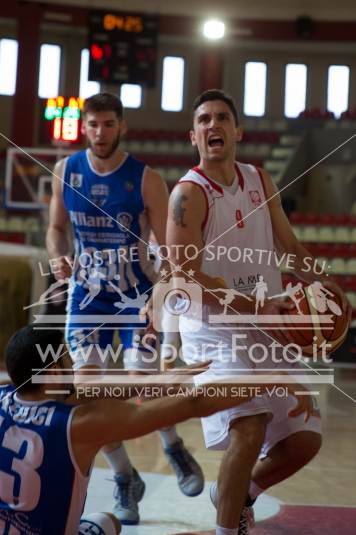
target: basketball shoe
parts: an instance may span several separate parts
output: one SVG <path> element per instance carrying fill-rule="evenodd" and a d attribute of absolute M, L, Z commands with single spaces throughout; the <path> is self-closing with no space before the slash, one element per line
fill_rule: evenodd
<path fill-rule="evenodd" d="M 238 528 L 238 535 L 249 535 L 250 531 L 255 525 L 253 507 L 244 506 L 242 510 Z M 214 481 L 210 487 L 210 499 L 213 504 L 217 509 L 217 502 L 218 498 L 217 491 L 217 481 Z"/>
<path fill-rule="evenodd" d="M 142 499 L 145 489 L 145 484 L 139 475 L 135 468 L 133 468 L 132 476 L 118 473 L 114 475 L 114 480 L 116 484 L 114 491 L 114 497 L 115 501 L 114 510 L 114 514 L 120 521 L 124 525 L 135 525 L 139 523 L 138 502 Z"/>
<path fill-rule="evenodd" d="M 200 467 L 193 457 L 185 447 L 181 438 L 176 443 L 164 450 L 165 453 L 171 465 L 177 476 L 178 484 L 181 492 L 187 496 L 193 497 L 198 495 L 203 491 L 204 485 L 204 478 L 203 473 Z"/>

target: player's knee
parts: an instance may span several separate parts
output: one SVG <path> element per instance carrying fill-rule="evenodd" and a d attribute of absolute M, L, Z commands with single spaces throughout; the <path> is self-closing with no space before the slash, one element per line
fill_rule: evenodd
<path fill-rule="evenodd" d="M 236 451 L 242 448 L 246 451 L 250 451 L 253 456 L 255 450 L 259 452 L 265 436 L 266 425 L 268 420 L 268 416 L 267 413 L 266 413 L 239 418 L 233 422 L 230 427 L 230 447 Z"/>
<path fill-rule="evenodd" d="M 320 450 L 322 443 L 322 438 L 321 434 L 313 432 L 309 432 L 307 438 L 305 442 L 305 446 L 301 454 L 302 458 L 304 455 L 304 464 L 306 464 L 312 460 L 316 456 Z"/>
<path fill-rule="evenodd" d="M 298 467 L 301 467 L 309 463 L 319 452 L 322 444 L 322 436 L 318 433 L 309 431 L 306 431 L 295 434 L 297 435 L 290 437 L 288 445 L 288 450 L 285 455 L 288 456 L 290 464 L 294 464 Z"/>

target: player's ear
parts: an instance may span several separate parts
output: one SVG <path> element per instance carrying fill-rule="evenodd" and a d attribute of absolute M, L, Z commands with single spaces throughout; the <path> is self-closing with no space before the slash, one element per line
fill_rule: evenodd
<path fill-rule="evenodd" d="M 196 146 L 196 139 L 194 130 L 190 130 L 190 132 L 189 133 L 192 146 Z"/>
<path fill-rule="evenodd" d="M 86 125 L 85 120 L 83 120 L 81 126 L 81 133 L 82 135 L 86 135 Z"/>
<path fill-rule="evenodd" d="M 237 126 L 236 129 L 236 141 L 239 142 L 242 140 L 243 136 L 243 128 L 241 126 Z"/>

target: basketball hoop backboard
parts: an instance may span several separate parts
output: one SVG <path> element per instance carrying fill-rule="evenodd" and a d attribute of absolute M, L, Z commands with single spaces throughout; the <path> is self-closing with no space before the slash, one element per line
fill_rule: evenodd
<path fill-rule="evenodd" d="M 5 205 L 7 208 L 41 210 L 47 208 L 49 199 L 51 195 L 51 191 L 52 171 L 56 162 L 61 159 L 75 152 L 66 148 L 59 147 L 54 149 L 32 148 L 9 148 L 7 151 L 5 181 Z"/>

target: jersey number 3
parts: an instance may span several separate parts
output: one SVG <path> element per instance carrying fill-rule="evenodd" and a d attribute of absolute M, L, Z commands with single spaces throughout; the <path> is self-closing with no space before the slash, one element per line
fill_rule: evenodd
<path fill-rule="evenodd" d="M 5 431 L 2 442 L 0 446 L 1 455 L 5 455 L 9 450 L 15 454 L 11 464 L 11 468 L 12 474 L 0 470 L 0 479 L 1 483 L 0 492 L 0 499 L 9 505 L 13 510 L 30 511 L 35 509 L 39 501 L 41 489 L 41 479 L 36 469 L 40 467 L 43 461 L 44 450 L 43 443 L 41 436 L 37 433 L 28 429 L 21 428 L 21 431 L 15 424 Z M 26 442 L 26 450 L 25 455 L 20 458 L 16 456 Z M 3 420 L 0 416 L 0 429 Z"/>

